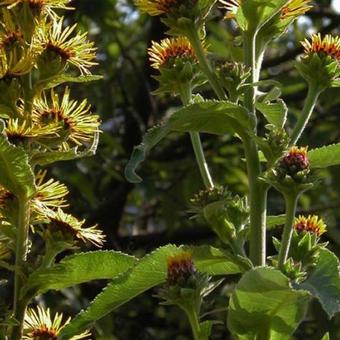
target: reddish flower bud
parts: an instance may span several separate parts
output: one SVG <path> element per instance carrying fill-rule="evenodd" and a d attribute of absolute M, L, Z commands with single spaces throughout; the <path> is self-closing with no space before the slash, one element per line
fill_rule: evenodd
<path fill-rule="evenodd" d="M 191 253 L 187 252 L 184 252 L 177 255 L 168 257 L 167 262 L 168 266 L 167 273 L 167 281 L 170 286 L 176 285 L 181 286 L 185 285 L 190 278 L 196 273 L 196 269 L 193 263 Z"/>
<path fill-rule="evenodd" d="M 294 225 L 294 229 L 298 232 L 303 232 L 303 231 L 312 233 L 316 235 L 316 236 L 320 236 L 324 233 L 326 232 L 326 225 L 323 221 L 322 219 L 315 215 L 310 215 L 307 217 L 300 215 L 299 217 L 295 219 Z"/>
<path fill-rule="evenodd" d="M 302 171 L 308 170 L 309 168 L 309 162 L 307 154 L 307 147 L 303 147 L 299 148 L 300 147 L 293 146 L 288 152 L 280 161 L 280 169 L 290 176 L 293 176 Z"/>

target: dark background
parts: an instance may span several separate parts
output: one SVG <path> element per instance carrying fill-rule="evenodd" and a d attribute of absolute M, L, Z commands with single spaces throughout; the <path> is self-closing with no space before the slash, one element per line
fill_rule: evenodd
<path fill-rule="evenodd" d="M 137 185 L 129 184 L 123 176 L 124 168 L 134 145 L 139 143 L 144 132 L 180 103 L 171 97 L 156 98 L 149 93 L 158 86 L 151 76 L 156 73 L 150 68 L 146 51 L 152 40 L 159 40 L 164 37 L 165 28 L 158 19 L 139 14 L 131 1 L 119 0 L 79 0 L 72 2 L 77 10 L 66 13 L 69 23 L 77 21 L 82 29 L 89 30 L 90 36 L 98 48 L 99 65 L 92 73 L 103 75 L 104 80 L 82 86 L 74 85 L 73 93 L 80 98 L 87 97 L 102 120 L 102 133 L 98 152 L 94 157 L 77 161 L 60 163 L 52 167 L 49 171 L 70 187 L 71 211 L 93 223 L 98 223 L 107 235 L 106 248 L 139 255 L 170 242 L 177 244 L 187 243 L 194 244 L 205 243 L 216 244 L 217 240 L 204 222 L 188 219 L 189 199 L 203 187 L 195 162 L 188 135 L 173 135 L 156 147 L 139 170 L 145 181 Z M 295 59 L 302 51 L 299 41 L 316 31 L 339 34 L 340 16 L 331 6 L 332 1 L 318 0 L 314 9 L 292 26 L 280 40 L 272 43 L 265 56 L 262 78 L 273 78 L 283 83 L 283 99 L 288 103 L 291 126 L 300 112 L 306 92 L 306 85 L 296 72 L 293 65 Z M 190 331 L 182 313 L 173 308 L 158 306 L 154 291 L 135 299 L 96 324 L 96 339 L 117 339 L 121 340 L 146 339 L 191 339 Z M 239 194 L 246 194 L 247 182 L 242 149 L 237 140 L 230 135 L 220 137 L 204 135 L 203 140 L 207 158 L 216 182 Z M 320 214 L 328 224 L 328 231 L 323 240 L 330 242 L 330 248 L 339 254 L 340 236 L 340 167 L 320 172 L 322 182 L 317 189 L 303 196 L 300 202 L 299 212 Z M 311 147 L 340 142 L 340 89 L 331 89 L 322 95 L 301 143 Z M 207 29 L 210 49 L 216 59 L 227 60 L 240 60 L 241 50 L 235 42 L 236 31 L 231 22 L 222 21 L 223 14 L 216 9 Z M 44 297 L 49 305 L 72 315 L 84 307 L 104 287 L 101 281 L 62 292 L 62 299 L 59 293 L 51 293 Z M 340 317 L 329 321 L 315 302 L 295 336 L 299 339 L 320 339 L 326 328 L 332 329 L 331 339 L 340 339 Z M 226 301 L 236 279 L 232 277 L 214 296 L 214 303 L 207 303 L 207 310 L 216 309 L 215 318 L 222 322 L 214 327 L 212 339 L 229 339 L 223 323 L 226 316 Z M 282 214 L 284 207 L 280 196 L 271 190 L 269 197 L 269 214 Z M 206 97 L 212 96 L 209 92 L 205 92 Z"/>

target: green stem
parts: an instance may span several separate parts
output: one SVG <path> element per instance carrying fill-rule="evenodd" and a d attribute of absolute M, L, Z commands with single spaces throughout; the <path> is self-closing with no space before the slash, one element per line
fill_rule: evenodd
<path fill-rule="evenodd" d="M 208 165 L 206 161 L 199 133 L 197 132 L 190 132 L 190 136 L 194 152 L 199 169 L 203 181 L 206 188 L 210 188 L 214 187 L 214 185 L 209 169 Z M 181 98 L 183 105 L 187 105 L 190 103 L 192 95 L 191 88 L 191 84 L 183 84 L 180 89 L 181 94 Z"/>
<path fill-rule="evenodd" d="M 200 65 L 201 69 L 207 78 L 210 84 L 217 96 L 221 100 L 226 100 L 226 95 L 215 73 L 214 73 L 211 65 L 207 58 L 197 31 L 193 28 L 187 32 L 187 36 L 195 52 Z"/>
<path fill-rule="evenodd" d="M 15 275 L 14 282 L 14 289 L 13 312 L 15 318 L 19 323 L 18 327 L 14 325 L 10 340 L 20 340 L 22 337 L 22 332 L 23 322 L 27 304 L 27 301 L 24 299 L 20 299 L 20 292 L 22 287 L 24 283 L 23 274 L 26 260 L 27 256 L 28 238 L 29 223 L 30 217 L 30 208 L 29 199 L 25 196 L 21 196 L 23 197 L 18 197 L 18 203 L 19 207 L 17 228 L 16 245 Z"/>
<path fill-rule="evenodd" d="M 286 220 L 282 236 L 281 245 L 279 253 L 278 262 L 278 269 L 282 270 L 288 256 L 293 230 L 293 226 L 295 215 L 298 198 L 298 195 L 293 194 L 291 195 L 285 195 L 286 209 Z"/>
<path fill-rule="evenodd" d="M 252 138 L 245 134 L 242 137 L 247 163 L 248 180 L 249 184 L 250 224 L 250 258 L 255 266 L 264 266 L 266 263 L 266 214 L 267 196 L 268 186 L 258 180 L 261 173 L 261 166 L 258 154 L 258 149 L 256 144 Z M 246 66 L 250 67 L 251 72 L 250 83 L 257 83 L 259 76 L 259 70 L 256 68 L 261 64 L 256 61 L 256 32 L 245 32 L 243 36 L 244 40 L 244 62 Z M 255 134 L 257 130 L 257 122 L 255 105 L 256 97 L 256 87 L 250 85 L 245 93 L 244 100 L 245 106 L 248 110 L 253 122 L 253 127 Z"/>
<path fill-rule="evenodd" d="M 317 85 L 310 84 L 308 90 L 307 98 L 306 98 L 303 110 L 292 132 L 291 137 L 290 145 L 295 145 L 299 139 L 305 128 L 311 116 L 315 106 L 318 98 L 321 92 Z"/>
<path fill-rule="evenodd" d="M 200 326 L 198 316 L 196 311 L 195 308 L 185 308 L 184 310 L 189 320 L 194 338 L 194 340 L 201 340 L 200 337 Z"/>

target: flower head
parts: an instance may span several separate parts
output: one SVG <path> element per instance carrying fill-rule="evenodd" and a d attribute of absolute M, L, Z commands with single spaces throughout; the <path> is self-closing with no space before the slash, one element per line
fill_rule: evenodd
<path fill-rule="evenodd" d="M 1 0 L 0 5 L 6 6 L 10 9 L 15 7 L 26 3 L 32 11 L 32 12 L 37 14 L 46 13 L 55 16 L 53 9 L 64 9 L 69 10 L 74 8 L 67 6 L 72 0 Z"/>
<path fill-rule="evenodd" d="M 320 236 L 324 233 L 326 232 L 326 225 L 322 219 L 315 215 L 310 215 L 307 217 L 300 215 L 299 217 L 295 219 L 294 225 L 294 229 L 298 232 L 309 232 L 315 234 L 316 236 Z"/>
<path fill-rule="evenodd" d="M 283 170 L 289 175 L 294 175 L 301 171 L 308 170 L 309 166 L 309 162 L 307 152 L 308 147 L 298 147 L 294 146 L 289 149 L 289 150 L 287 154 L 280 160 L 280 166 L 281 170 Z"/>
<path fill-rule="evenodd" d="M 153 68 L 158 69 L 163 66 L 171 67 L 176 59 L 180 59 L 186 61 L 197 62 L 195 52 L 190 43 L 188 39 L 184 37 L 179 37 L 177 38 L 171 38 L 163 39 L 160 43 L 152 42 L 152 47 L 148 50 L 150 58 L 151 63 Z"/>
<path fill-rule="evenodd" d="M 59 127 L 58 133 L 62 137 L 64 137 L 65 142 L 72 142 L 77 145 L 81 145 L 85 142 L 91 141 L 96 133 L 100 131 L 98 128 L 100 124 L 99 117 L 90 113 L 90 105 L 87 104 L 87 99 L 80 102 L 70 99 L 70 89 L 66 88 L 62 98 L 52 89 L 50 93 L 51 101 L 45 96 L 34 101 L 33 108 L 33 121 L 37 126 L 44 127 L 52 126 Z"/>
<path fill-rule="evenodd" d="M 316 34 L 313 34 L 310 41 L 307 39 L 300 43 L 303 45 L 305 54 L 308 55 L 314 54 L 323 55 L 329 56 L 339 62 L 340 62 L 340 37 L 336 36 L 326 35 L 322 38 L 320 33 Z"/>
<path fill-rule="evenodd" d="M 185 285 L 186 282 L 196 273 L 196 269 L 193 263 L 192 256 L 190 252 L 183 252 L 177 255 L 168 257 L 167 262 L 167 281 L 170 286 L 174 285 L 178 285 L 180 286 Z"/>
<path fill-rule="evenodd" d="M 89 242 L 98 247 L 102 246 L 105 240 L 105 236 L 101 230 L 99 229 L 97 225 L 85 228 L 83 226 L 86 220 L 79 220 L 73 216 L 64 212 L 60 208 L 56 212 L 50 211 L 48 215 L 50 228 L 53 231 L 60 232 L 67 237 L 71 237 L 73 241 L 78 241 Z"/>
<path fill-rule="evenodd" d="M 46 310 L 39 306 L 35 309 L 29 308 L 25 314 L 24 327 L 24 334 L 23 339 L 28 340 L 57 340 L 58 335 L 62 329 L 66 325 L 70 322 L 71 318 L 69 318 L 64 322 L 62 322 L 64 316 L 60 313 L 56 313 L 53 319 L 51 317 L 49 308 Z M 87 330 L 85 332 L 79 335 L 69 338 L 71 340 L 89 339 L 90 334 Z"/>
<path fill-rule="evenodd" d="M 94 61 L 96 57 L 94 43 L 88 41 L 87 33 L 75 33 L 76 25 L 63 28 L 63 18 L 56 19 L 51 23 L 41 25 L 38 29 L 35 43 L 42 46 L 42 47 L 47 53 L 51 53 L 61 58 L 63 62 L 68 63 L 78 68 L 82 74 L 90 74 L 89 68 L 98 64 Z"/>
<path fill-rule="evenodd" d="M 282 8 L 281 13 L 281 19 L 285 19 L 293 17 L 294 18 L 304 14 L 312 8 L 312 5 L 310 4 L 312 0 L 291 0 Z"/>

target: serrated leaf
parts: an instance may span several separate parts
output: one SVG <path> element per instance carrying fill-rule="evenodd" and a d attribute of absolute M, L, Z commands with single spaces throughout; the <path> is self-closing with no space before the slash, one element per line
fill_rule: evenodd
<path fill-rule="evenodd" d="M 158 249 L 141 259 L 139 263 L 127 274 L 115 280 L 104 289 L 95 299 L 86 310 L 79 313 L 61 332 L 59 339 L 64 340 L 68 339 L 82 330 L 87 328 L 95 321 L 101 318 L 138 295 L 153 287 L 165 282 L 167 273 L 167 257 L 185 251 L 191 251 L 193 256 L 193 260 L 196 267 L 201 271 L 212 275 L 219 274 L 234 274 L 244 272 L 246 265 L 236 258 L 229 254 L 212 247 L 187 247 L 168 245 Z M 230 263 L 234 260 L 241 265 Z"/>
<path fill-rule="evenodd" d="M 279 128 L 282 128 L 286 122 L 288 109 L 286 105 L 283 100 L 279 99 L 278 101 L 273 103 L 257 102 L 256 105 L 257 110 L 259 110 L 263 115 L 269 123 Z"/>
<path fill-rule="evenodd" d="M 67 82 L 76 83 L 83 83 L 95 81 L 100 80 L 104 77 L 100 75 L 84 75 L 74 76 L 68 75 L 64 74 L 66 75 L 60 75 L 52 78 L 48 80 L 45 80 L 37 84 L 37 87 L 44 90 L 53 88 L 59 85 Z"/>
<path fill-rule="evenodd" d="M 128 181 L 132 183 L 138 183 L 142 181 L 141 177 L 136 174 L 136 170 L 140 163 L 145 159 L 148 152 L 171 132 L 202 132 L 214 134 L 218 134 L 233 133 L 251 129 L 251 123 L 249 117 L 245 108 L 227 101 L 219 101 L 209 100 L 203 102 L 191 104 L 173 113 L 167 121 L 160 125 L 152 128 L 146 133 L 141 144 L 135 147 L 128 163 L 125 169 L 125 175 Z"/>
<path fill-rule="evenodd" d="M 294 290 L 290 287 L 288 278 L 279 271 L 275 269 L 267 267 L 258 267 L 244 274 L 237 286 L 231 297 L 228 315 L 228 328 L 238 340 L 270 339 L 273 340 L 288 340 L 304 316 L 307 305 L 310 298 L 308 292 Z"/>
<path fill-rule="evenodd" d="M 334 144 L 326 146 L 320 148 L 316 148 L 308 151 L 308 156 L 311 168 L 325 168 L 331 166 L 339 165 L 340 163 L 340 144 Z"/>
<path fill-rule="evenodd" d="M 33 172 L 28 160 L 28 156 L 22 147 L 18 147 L 10 144 L 6 137 L 2 134 L 3 124 L 0 128 L 0 181 L 1 185 L 17 196 L 23 196 L 29 197 L 33 195 L 35 191 L 35 181 Z"/>
<path fill-rule="evenodd" d="M 41 294 L 50 290 L 59 290 L 89 281 L 101 279 L 112 279 L 128 271 L 136 262 L 136 258 L 120 252 L 110 251 L 95 251 L 91 252 L 81 253 L 75 255 L 66 257 L 59 263 L 49 268 L 37 270 L 30 275 L 26 284 L 23 289 L 22 294 L 25 294 L 27 291 L 34 290 L 36 294 Z"/>
<path fill-rule="evenodd" d="M 93 156 L 96 152 L 98 146 L 99 140 L 99 132 L 94 135 L 94 140 L 93 138 L 92 144 L 83 150 L 81 150 L 77 147 L 71 149 L 67 151 L 46 151 L 40 152 L 33 154 L 31 159 L 32 163 L 37 165 L 44 166 L 60 161 L 64 161 L 78 159 Z"/>
<path fill-rule="evenodd" d="M 314 296 L 318 299 L 330 318 L 340 311 L 340 284 L 339 261 L 335 254 L 328 250 L 322 249 L 320 252 L 317 263 L 315 268 L 307 280 L 300 284 L 299 288 L 309 291 Z"/>

